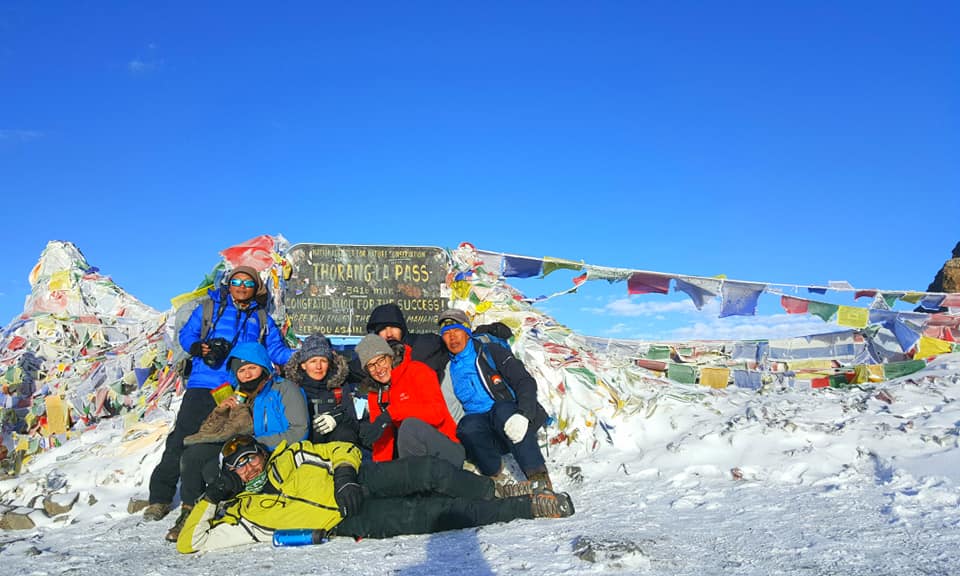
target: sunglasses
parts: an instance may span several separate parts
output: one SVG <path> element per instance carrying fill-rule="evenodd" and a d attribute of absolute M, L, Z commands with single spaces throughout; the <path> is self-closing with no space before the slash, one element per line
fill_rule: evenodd
<path fill-rule="evenodd" d="M 250 280 L 232 279 L 229 284 L 234 287 L 238 287 L 255 288 L 257 283 L 253 280 Z"/>
<path fill-rule="evenodd" d="M 235 470 L 249 464 L 259 451 L 254 437 L 249 435 L 241 435 L 232 439 L 225 444 L 221 450 L 221 454 L 224 459 L 234 458 L 233 464 L 225 464 L 229 470 Z"/>

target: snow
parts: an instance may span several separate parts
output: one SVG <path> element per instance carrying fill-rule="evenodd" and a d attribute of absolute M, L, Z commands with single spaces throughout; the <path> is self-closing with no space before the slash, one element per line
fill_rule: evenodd
<path fill-rule="evenodd" d="M 334 539 L 325 545 L 276 549 L 267 544 L 190 556 L 179 555 L 163 538 L 175 515 L 154 523 L 126 511 L 130 498 L 146 498 L 148 476 L 162 453 L 162 435 L 177 405 L 132 428 L 111 418 L 60 447 L 35 456 L 22 476 L 0 482 L 0 493 L 7 507 L 31 506 L 45 494 L 62 503 L 80 495 L 70 512 L 51 519 L 36 511 L 30 516 L 39 526 L 29 530 L 0 532 L 0 552 L 6 573 L 27 575 L 226 574 L 265 572 L 281 574 L 509 574 L 845 574 L 960 574 L 960 451 L 960 354 L 942 355 L 921 372 L 861 389 L 712 390 L 701 397 L 663 396 L 648 410 L 614 419 L 610 439 L 591 449 L 580 443 L 549 447 L 548 463 L 558 489 L 570 491 L 578 510 L 572 518 L 524 520 L 471 530 L 379 540 Z"/>

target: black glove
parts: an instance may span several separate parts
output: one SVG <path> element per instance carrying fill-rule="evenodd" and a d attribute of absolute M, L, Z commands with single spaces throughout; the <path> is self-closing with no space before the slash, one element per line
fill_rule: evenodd
<path fill-rule="evenodd" d="M 217 478 L 213 482 L 208 483 L 204 497 L 209 501 L 213 503 L 218 503 L 232 498 L 241 492 L 244 488 L 244 483 L 235 472 L 228 470 L 222 470 Z"/>
<path fill-rule="evenodd" d="M 202 349 L 203 341 L 197 341 L 191 345 L 188 351 L 191 356 L 196 357 L 202 357 L 203 354 Z"/>
<path fill-rule="evenodd" d="M 383 410 L 379 416 L 372 422 L 365 421 L 360 423 L 359 430 L 359 437 L 364 446 L 372 447 L 375 442 L 380 439 L 386 429 L 392 425 L 392 420 L 388 410 Z"/>
<path fill-rule="evenodd" d="M 334 472 L 334 488 L 335 492 L 334 496 L 340 512 L 341 516 L 356 515 L 359 511 L 363 502 L 364 496 L 362 487 L 357 482 L 357 472 L 350 465 L 339 465 Z"/>

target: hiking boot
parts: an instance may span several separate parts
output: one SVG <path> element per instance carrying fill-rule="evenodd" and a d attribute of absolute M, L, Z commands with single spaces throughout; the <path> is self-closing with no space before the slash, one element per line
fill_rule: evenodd
<path fill-rule="evenodd" d="M 162 503 L 153 503 L 144 508 L 143 515 L 144 519 L 148 521 L 159 521 L 169 514 L 172 508 L 170 504 Z"/>
<path fill-rule="evenodd" d="M 533 492 L 535 493 L 547 491 L 548 492 L 553 492 L 552 482 L 547 472 L 539 472 L 529 476 L 528 479 L 533 488 Z"/>
<path fill-rule="evenodd" d="M 495 483 L 495 498 L 506 498 L 531 495 L 534 493 L 534 488 L 531 482 L 527 481 L 515 482 Z"/>
<path fill-rule="evenodd" d="M 568 493 L 563 492 L 559 493 L 546 492 L 536 493 L 531 497 L 531 507 L 534 518 L 559 518 L 568 517 L 574 514 L 574 506 Z"/>
<path fill-rule="evenodd" d="M 173 527 L 168 532 L 165 537 L 166 540 L 170 542 L 176 542 L 185 523 L 192 510 L 192 506 L 182 505 L 180 514 Z"/>

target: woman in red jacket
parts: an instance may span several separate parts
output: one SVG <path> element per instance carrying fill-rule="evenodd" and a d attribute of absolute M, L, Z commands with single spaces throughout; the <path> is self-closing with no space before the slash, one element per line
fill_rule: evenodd
<path fill-rule="evenodd" d="M 465 453 L 456 436 L 456 425 L 447 408 L 435 371 L 424 363 L 411 360 L 411 348 L 401 342 L 389 343 L 376 334 L 368 334 L 357 346 L 355 351 L 363 368 L 371 377 L 376 386 L 368 392 L 369 418 L 362 421 L 360 427 L 360 443 L 372 449 L 374 461 L 381 462 L 409 456 L 434 456 L 447 461 L 457 467 L 462 467 Z"/>

